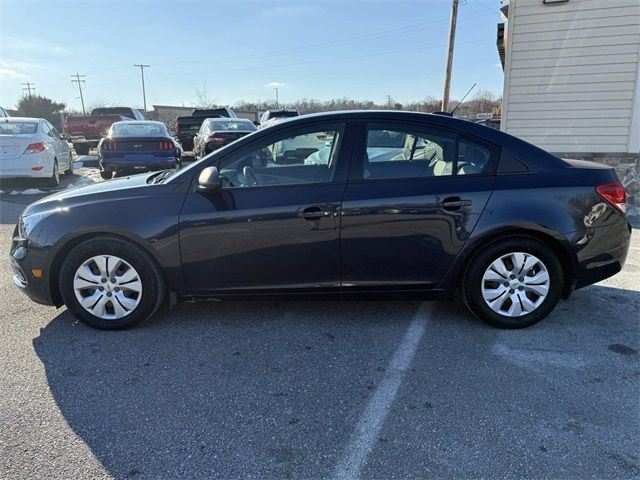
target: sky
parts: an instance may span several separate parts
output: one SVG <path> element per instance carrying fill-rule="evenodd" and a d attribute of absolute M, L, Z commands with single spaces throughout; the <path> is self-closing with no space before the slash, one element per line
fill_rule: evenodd
<path fill-rule="evenodd" d="M 204 92 L 209 100 L 221 104 L 274 98 L 276 85 L 281 103 L 303 98 L 325 100 L 344 97 L 386 103 L 388 94 L 396 101 L 407 102 L 442 95 L 451 0 L 388 1 L 308 0 L 304 1 L 236 0 L 182 1 L 60 1 L 0 0 L 0 106 L 13 109 L 27 82 L 35 83 L 35 93 L 65 102 L 70 110 L 81 108 L 77 86 L 71 83 L 71 74 L 84 75 L 83 93 L 86 107 L 96 104 L 143 107 L 140 69 L 132 64 L 150 64 L 145 73 L 147 104 L 194 106 Z M 489 90 L 501 96 L 503 76 L 496 47 L 496 24 L 500 21 L 498 0 L 460 0 L 451 88 L 451 98 L 459 98 L 476 82 L 476 91 Z"/>

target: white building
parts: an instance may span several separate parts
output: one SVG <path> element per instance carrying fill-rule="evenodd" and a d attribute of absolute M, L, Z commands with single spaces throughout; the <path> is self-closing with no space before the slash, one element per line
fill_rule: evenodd
<path fill-rule="evenodd" d="M 620 157 L 625 163 L 638 158 L 640 151 L 640 0 L 503 0 L 502 11 L 506 21 L 504 36 L 504 85 L 501 129 L 552 152 L 573 156 Z M 499 50 L 503 47 L 499 39 Z"/>

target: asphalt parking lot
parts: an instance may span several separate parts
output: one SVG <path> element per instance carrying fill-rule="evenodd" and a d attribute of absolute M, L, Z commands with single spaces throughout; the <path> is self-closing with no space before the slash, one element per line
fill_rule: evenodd
<path fill-rule="evenodd" d="M 44 194 L 27 195 L 6 189 L 0 198 L 0 358 L 0 478 L 275 478 L 640 478 L 640 238 L 636 229 L 625 271 L 609 280 L 576 292 L 569 301 L 562 301 L 548 319 L 524 331 L 501 331 L 486 326 L 453 303 L 385 302 L 200 303 L 180 305 L 135 329 L 121 332 L 95 331 L 75 321 L 65 310 L 35 305 L 12 285 L 7 254 L 15 221 L 24 206 Z M 94 169 L 83 168 L 71 183 L 99 181 Z"/>

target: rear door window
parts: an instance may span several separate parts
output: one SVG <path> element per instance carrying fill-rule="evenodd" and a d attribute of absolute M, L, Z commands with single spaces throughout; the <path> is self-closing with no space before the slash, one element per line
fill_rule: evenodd
<path fill-rule="evenodd" d="M 353 168 L 350 178 L 354 179 L 372 180 L 441 177 L 492 173 L 495 168 L 496 148 L 443 129 L 427 126 L 390 122 L 388 123 L 369 123 L 366 132 L 366 144 L 360 168 Z"/>

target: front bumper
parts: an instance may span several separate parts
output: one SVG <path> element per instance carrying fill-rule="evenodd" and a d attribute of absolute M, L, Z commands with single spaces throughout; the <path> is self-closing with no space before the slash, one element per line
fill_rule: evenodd
<path fill-rule="evenodd" d="M 14 284 L 28 296 L 32 300 L 39 304 L 59 306 L 60 302 L 53 299 L 49 280 L 50 276 L 50 262 L 48 251 L 19 236 L 17 227 L 14 233 L 10 254 L 10 265 L 13 271 L 12 279 Z M 33 269 L 39 269 L 42 273 L 40 277 L 36 277 L 33 273 Z"/>

